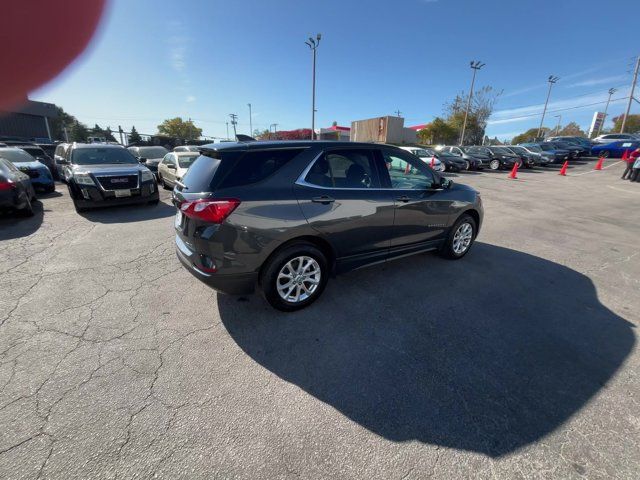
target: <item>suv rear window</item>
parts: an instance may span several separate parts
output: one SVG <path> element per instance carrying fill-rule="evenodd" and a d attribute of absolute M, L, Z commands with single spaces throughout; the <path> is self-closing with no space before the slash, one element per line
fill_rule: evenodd
<path fill-rule="evenodd" d="M 213 152 L 207 155 L 200 155 L 191 165 L 181 181 L 189 192 L 203 192 L 212 191 L 218 188 L 226 188 L 242 186 L 253 184 L 265 179 L 274 173 L 304 150 L 300 148 L 293 149 L 274 149 L 243 152 L 239 151 L 223 152 Z"/>
<path fill-rule="evenodd" d="M 301 153 L 304 149 L 295 148 L 297 149 L 273 149 L 258 151 L 249 151 L 242 156 L 228 174 L 222 180 L 219 188 L 228 188 L 253 184 L 261 181 L 270 176 L 291 160 Z"/>

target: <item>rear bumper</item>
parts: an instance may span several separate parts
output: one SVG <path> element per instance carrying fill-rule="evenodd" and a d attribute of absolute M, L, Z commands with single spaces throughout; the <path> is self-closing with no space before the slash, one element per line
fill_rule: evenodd
<path fill-rule="evenodd" d="M 176 255 L 185 268 L 195 277 L 212 288 L 223 293 L 234 295 L 250 294 L 254 292 L 258 277 L 257 273 L 253 272 L 237 274 L 206 273 L 196 267 L 189 256 L 180 249 L 180 246 L 176 245 Z"/>

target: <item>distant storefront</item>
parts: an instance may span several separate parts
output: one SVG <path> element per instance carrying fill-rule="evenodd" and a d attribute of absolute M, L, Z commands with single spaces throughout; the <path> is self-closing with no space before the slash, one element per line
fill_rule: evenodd
<path fill-rule="evenodd" d="M 318 134 L 318 139 L 321 140 L 350 141 L 350 128 L 341 126 L 334 125 L 334 126 L 327 128 L 321 128 Z"/>
<path fill-rule="evenodd" d="M 12 109 L 12 111 L 0 111 L 0 142 L 3 138 L 7 139 L 34 140 L 43 140 L 47 139 L 52 140 L 51 127 L 50 123 L 52 119 L 57 118 L 57 110 L 55 104 L 34 101 L 26 99 L 22 106 Z"/>

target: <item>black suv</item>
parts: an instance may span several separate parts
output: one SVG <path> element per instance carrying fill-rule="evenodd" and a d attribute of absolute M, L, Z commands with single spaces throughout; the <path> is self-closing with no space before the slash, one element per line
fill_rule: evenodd
<path fill-rule="evenodd" d="M 70 194 L 75 207 L 78 212 L 94 207 L 147 202 L 153 204 L 157 204 L 159 200 L 159 194 L 154 176 L 150 170 L 139 163 L 129 151 L 119 145 L 99 144 L 84 144 L 74 143 L 66 150 L 65 155 L 59 162 L 63 167 Z"/>
<path fill-rule="evenodd" d="M 200 155 L 173 191 L 173 201 L 177 208 L 175 220 L 177 255 L 186 268 L 197 278 L 220 291 L 233 294 L 251 293 L 257 285 L 272 306 L 285 312 L 308 306 L 321 294 L 330 275 L 416 253 L 437 249 L 444 257 L 458 259 L 467 253 L 478 233 L 483 217 L 481 196 L 473 189 L 441 177 L 417 157 L 394 146 L 330 141 L 275 142 L 220 143 L 202 146 Z"/>

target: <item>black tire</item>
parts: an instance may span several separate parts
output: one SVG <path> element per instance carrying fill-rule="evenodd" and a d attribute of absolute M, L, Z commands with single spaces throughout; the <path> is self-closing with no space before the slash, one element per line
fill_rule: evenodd
<path fill-rule="evenodd" d="M 87 208 L 85 207 L 80 207 L 77 203 L 75 199 L 73 201 L 74 207 L 77 213 L 87 212 Z"/>
<path fill-rule="evenodd" d="M 610 152 L 606 150 L 605 150 L 601 152 L 601 156 L 605 158 L 608 158 L 610 156 Z"/>
<path fill-rule="evenodd" d="M 169 187 L 160 173 L 158 173 L 158 182 L 162 187 L 162 188 L 166 190 L 170 190 L 170 187 Z"/>
<path fill-rule="evenodd" d="M 327 283 L 329 274 L 329 263 L 325 254 L 314 245 L 305 242 L 291 244 L 285 247 L 273 254 L 263 267 L 260 277 L 260 286 L 264 297 L 271 306 L 280 311 L 291 312 L 304 308 L 308 306 L 320 297 Z M 302 256 L 309 257 L 316 261 L 320 271 L 319 283 L 313 292 L 306 299 L 296 302 L 288 301 L 278 293 L 278 277 L 280 273 L 290 261 Z"/>
<path fill-rule="evenodd" d="M 446 240 L 440 249 L 439 253 L 444 258 L 456 260 L 465 256 L 473 245 L 477 234 L 477 224 L 473 217 L 468 214 L 462 214 L 451 228 Z M 469 224 L 472 230 L 470 242 L 462 252 L 454 250 L 454 241 L 457 231 L 465 224 Z"/>
<path fill-rule="evenodd" d="M 490 161 L 489 166 L 490 170 L 496 171 L 500 169 L 501 167 L 500 161 L 496 159 L 494 159 Z"/>

